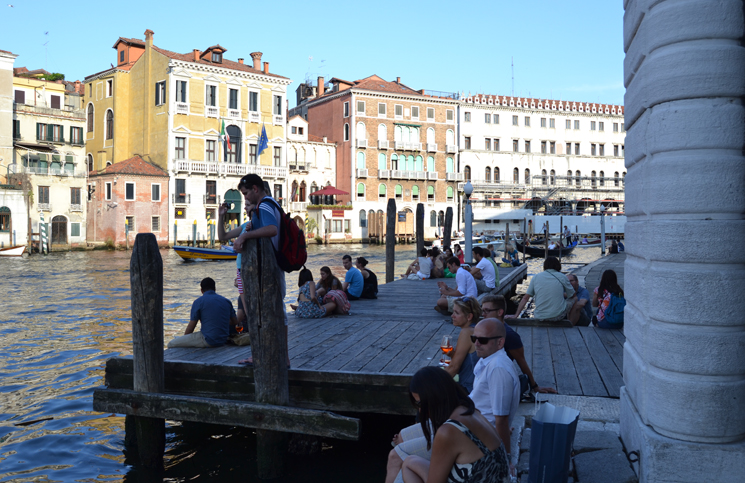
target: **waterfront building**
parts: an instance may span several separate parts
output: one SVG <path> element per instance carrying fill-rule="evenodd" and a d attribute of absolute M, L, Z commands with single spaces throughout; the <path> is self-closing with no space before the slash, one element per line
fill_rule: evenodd
<path fill-rule="evenodd" d="M 243 175 L 255 172 L 267 181 L 275 198 L 286 207 L 286 88 L 291 80 L 269 72 L 269 62 L 262 63 L 262 52 L 251 52 L 252 65 L 245 64 L 243 57 L 234 62 L 225 57 L 227 49 L 218 45 L 181 54 L 153 46 L 153 32 L 147 29 L 144 40 L 120 37 L 115 43 L 116 59 L 114 67 L 85 78 L 87 97 L 86 114 L 89 131 L 86 138 L 87 157 L 94 171 L 101 171 L 108 165 L 137 156 L 167 171 L 169 175 L 169 215 L 183 230 L 179 230 L 179 239 L 197 223 L 197 239 L 208 239 L 209 222 L 216 219 L 218 205 L 224 201 L 231 203 L 228 220 L 235 225 L 244 221 L 242 197 L 237 189 L 238 182 Z M 259 139 L 265 128 L 268 146 L 259 154 Z M 163 226 L 173 225 L 169 220 L 163 220 Z"/>
<path fill-rule="evenodd" d="M 90 173 L 88 206 L 87 210 L 89 241 L 95 244 L 104 244 L 111 247 L 132 247 L 137 233 L 153 233 L 161 247 L 167 245 L 169 240 L 169 208 L 169 174 L 161 168 L 145 161 L 139 155 L 108 166 L 102 170 Z M 193 231 L 184 224 L 182 235 L 184 239 Z"/>
<path fill-rule="evenodd" d="M 287 159 L 289 171 L 288 178 L 288 192 L 290 199 L 288 211 L 300 226 L 305 226 L 306 235 L 324 237 L 327 226 L 327 220 L 317 216 L 319 210 L 313 210 L 313 222 L 305 223 L 309 213 L 308 206 L 326 205 L 329 198 L 325 199 L 319 196 L 310 196 L 310 194 L 336 182 L 336 144 L 326 138 L 310 135 L 308 131 L 308 123 L 302 116 L 296 115 L 287 120 Z"/>
<path fill-rule="evenodd" d="M 457 187 L 462 192 L 465 182 L 470 180 L 473 187 L 472 203 L 474 216 L 474 230 L 504 229 L 503 225 L 497 226 L 495 218 L 500 213 L 523 207 L 532 209 L 536 215 L 598 213 L 601 203 L 609 213 L 622 213 L 624 209 L 624 187 L 626 170 L 624 164 L 625 129 L 622 106 L 592 103 L 491 95 L 461 95 L 458 116 L 459 138 L 459 170 L 465 179 Z M 559 230 L 558 222 L 553 228 Z"/>
<path fill-rule="evenodd" d="M 337 144 L 336 187 L 350 194 L 337 199 L 354 207 L 350 222 L 331 223 L 330 230 L 349 234 L 352 239 L 367 239 L 367 220 L 371 212 L 385 211 L 389 198 L 395 198 L 398 212 L 415 212 L 417 203 L 425 205 L 425 237 L 433 238 L 443 221 L 447 206 L 454 206 L 458 181 L 462 179 L 462 174 L 457 172 L 456 112 L 458 108 L 457 95 L 414 90 L 402 83 L 399 77 L 394 83 L 373 75 L 364 79 L 349 81 L 333 78 L 327 85 L 320 76 L 315 90 L 304 83 L 298 89 L 299 105 L 290 111 L 290 116 L 299 115 L 308 120 L 310 135 L 326 137 Z"/>
<path fill-rule="evenodd" d="M 29 70 L 24 67 L 13 68 L 13 101 L 12 116 L 13 158 L 6 170 L 15 181 L 20 184 L 27 197 L 28 221 L 34 240 L 38 241 L 41 235 L 40 223 L 45 223 L 50 250 L 64 250 L 86 246 L 86 221 L 85 206 L 87 167 L 85 161 L 84 140 L 85 120 L 82 108 L 82 82 L 66 82 L 43 70 Z"/>

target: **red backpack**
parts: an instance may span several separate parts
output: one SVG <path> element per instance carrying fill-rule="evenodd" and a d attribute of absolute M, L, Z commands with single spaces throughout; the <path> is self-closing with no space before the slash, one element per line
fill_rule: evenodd
<path fill-rule="evenodd" d="M 272 198 L 264 198 L 259 205 L 266 200 L 272 200 L 280 213 L 279 221 L 279 237 L 278 250 L 275 250 L 275 256 L 278 266 L 284 271 L 288 273 L 299 270 L 303 267 L 307 260 L 307 246 L 303 230 L 299 228 L 296 222 L 282 210 L 281 206 Z"/>

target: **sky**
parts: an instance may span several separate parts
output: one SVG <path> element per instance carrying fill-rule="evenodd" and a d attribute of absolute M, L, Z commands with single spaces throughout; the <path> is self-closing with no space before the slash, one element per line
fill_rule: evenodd
<path fill-rule="evenodd" d="M 243 57 L 250 64 L 250 52 L 263 51 L 263 61 L 270 62 L 270 72 L 290 78 L 293 82 L 288 88 L 289 107 L 295 106 L 295 88 L 306 79 L 316 80 L 319 75 L 353 81 L 374 74 L 393 82 L 398 76 L 405 85 L 417 90 L 508 95 L 513 93 L 513 61 L 515 96 L 616 104 L 623 104 L 623 9 L 621 0 L 512 0 L 404 2 L 400 0 L 381 0 L 374 2 L 305 1 L 227 1 L 215 2 L 134 0 L 122 3 L 79 1 L 72 3 L 44 0 L 5 0 L 0 17 L 0 48 L 18 55 L 14 66 L 64 73 L 67 80 L 76 80 L 109 68 L 116 60 L 113 45 L 120 36 L 143 39 L 146 28 L 154 31 L 154 45 L 180 54 L 218 44 L 227 49 L 225 57 L 233 61 Z"/>

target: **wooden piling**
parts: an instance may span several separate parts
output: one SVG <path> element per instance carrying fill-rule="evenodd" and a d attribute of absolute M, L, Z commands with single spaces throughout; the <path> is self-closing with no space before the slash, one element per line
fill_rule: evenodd
<path fill-rule="evenodd" d="M 140 392 L 155 393 L 163 393 L 165 389 L 163 348 L 164 344 L 163 327 L 163 265 L 156 238 L 153 233 L 141 233 L 136 236 L 130 264 L 133 352 L 133 389 Z M 147 468 L 162 468 L 165 445 L 165 419 L 135 416 L 136 440 L 141 462 Z"/>
<path fill-rule="evenodd" d="M 505 255 L 504 259 L 510 260 L 510 259 L 507 248 L 510 243 L 510 234 L 509 223 L 506 223 L 505 237 L 504 246 Z"/>
<path fill-rule="evenodd" d="M 424 247 L 424 207 L 423 203 L 418 203 L 416 211 L 416 223 L 415 227 L 416 233 L 416 249 L 417 257 L 420 256 L 421 251 Z"/>
<path fill-rule="evenodd" d="M 549 235 L 550 236 L 549 224 L 548 219 L 545 223 L 544 233 L 545 251 L 544 258 L 548 257 Z"/>
<path fill-rule="evenodd" d="M 562 239 L 564 235 L 563 232 L 563 215 L 561 215 L 560 218 L 560 245 L 559 258 L 559 262 L 561 262 L 563 250 L 562 251 L 561 246 L 563 246 L 563 242 L 561 242 L 561 237 Z"/>
<path fill-rule="evenodd" d="M 247 314 L 256 314 L 248 319 L 254 370 L 256 402 L 280 406 L 289 406 L 288 372 L 287 363 L 288 358 L 283 305 L 280 276 L 284 278 L 284 272 L 280 272 L 277 266 L 271 240 L 267 238 L 248 239 L 243 249 L 241 273 L 244 287 L 243 302 Z M 257 456 L 258 476 L 263 479 L 273 479 L 283 475 L 290 433 L 257 429 Z"/>
<path fill-rule="evenodd" d="M 452 223 L 453 219 L 453 211 L 452 207 L 447 207 L 445 217 L 445 221 L 443 237 L 443 242 L 442 246 L 443 250 L 451 246 Z"/>
<path fill-rule="evenodd" d="M 394 198 L 389 198 L 387 208 L 386 242 L 386 283 L 392 283 L 395 277 L 395 250 L 396 236 L 395 232 L 396 228 L 396 204 Z"/>

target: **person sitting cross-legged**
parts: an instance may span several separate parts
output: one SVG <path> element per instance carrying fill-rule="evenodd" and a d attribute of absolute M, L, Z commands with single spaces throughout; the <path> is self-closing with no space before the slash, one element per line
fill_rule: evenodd
<path fill-rule="evenodd" d="M 227 343 L 230 332 L 230 327 L 238 324 L 235 311 L 230 301 L 226 298 L 215 293 L 216 285 L 212 278 L 207 277 L 201 281 L 200 286 L 203 295 L 193 302 L 191 312 L 190 319 L 183 336 L 176 337 L 168 343 L 168 348 L 187 347 L 195 347 L 202 348 L 222 346 Z M 201 331 L 194 332 L 197 322 L 201 322 Z"/>
<path fill-rule="evenodd" d="M 455 289 L 451 288 L 444 282 L 438 282 L 438 286 L 441 296 L 438 300 L 435 309 L 442 313 L 452 313 L 454 300 L 466 296 L 476 298 L 478 294 L 475 279 L 469 272 L 462 268 L 459 259 L 454 256 L 447 260 L 447 267 L 450 272 L 455 274 L 457 287 Z"/>

